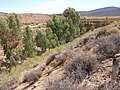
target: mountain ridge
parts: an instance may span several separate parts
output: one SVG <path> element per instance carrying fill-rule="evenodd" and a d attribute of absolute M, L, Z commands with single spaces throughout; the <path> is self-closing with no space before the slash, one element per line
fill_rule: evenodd
<path fill-rule="evenodd" d="M 0 14 L 6 14 L 8 13 L 2 12 L 0 12 Z"/>
<path fill-rule="evenodd" d="M 112 6 L 108 7 L 100 8 L 88 11 L 77 11 L 80 12 L 81 16 L 120 16 L 120 7 L 117 7 Z"/>
<path fill-rule="evenodd" d="M 99 16 L 97 17 L 102 16 L 120 16 L 120 7 L 110 6 L 109 7 L 105 7 L 92 10 L 88 11 L 77 11 L 79 12 L 81 16 Z M 0 12 L 0 14 L 10 14 L 8 13 L 4 12 Z M 58 13 L 60 14 L 56 14 L 58 15 L 62 15 L 62 13 Z M 27 13 L 25 14 L 30 14 L 31 13 Z M 31 14 L 35 14 L 37 13 L 33 13 Z M 24 14 L 26 13 L 22 13 Z M 52 15 L 51 13 L 50 15 Z M 40 14 L 41 14 L 41 13 L 40 12 Z M 49 15 L 49 14 L 48 13 L 48 15 Z"/>

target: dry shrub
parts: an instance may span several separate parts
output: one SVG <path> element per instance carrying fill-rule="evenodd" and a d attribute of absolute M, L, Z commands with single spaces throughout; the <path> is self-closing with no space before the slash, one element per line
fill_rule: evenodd
<path fill-rule="evenodd" d="M 107 26 L 103 28 L 95 35 L 96 39 L 99 38 L 103 37 L 104 36 L 108 36 L 112 34 L 119 34 L 120 32 L 120 31 L 117 27 L 109 26 L 111 25 Z"/>
<path fill-rule="evenodd" d="M 120 90 L 120 81 L 112 83 L 112 81 L 107 82 L 109 83 L 105 83 L 99 87 L 99 90 Z"/>
<path fill-rule="evenodd" d="M 82 81 L 86 76 L 87 75 L 89 75 L 92 71 L 96 69 L 98 63 L 96 57 L 96 56 L 91 53 L 82 52 L 78 52 L 81 54 L 76 53 L 76 55 L 70 57 L 73 57 L 69 59 L 69 60 L 65 65 L 65 75 L 69 77 L 69 78 L 73 78 L 73 80 L 76 80 L 78 82 Z M 71 53 L 70 51 L 69 53 Z M 74 51 L 73 53 L 75 53 Z"/>
<path fill-rule="evenodd" d="M 103 28 L 95 35 L 96 39 L 99 38 L 103 37 L 104 36 L 108 36 L 110 34 L 108 33 L 107 32 L 105 28 Z"/>
<path fill-rule="evenodd" d="M 96 40 L 98 45 L 99 45 L 97 55 L 98 53 L 98 60 L 100 60 L 101 61 L 106 59 L 109 58 L 113 57 L 114 55 L 120 52 L 120 34 L 111 34 L 111 35 L 99 38 Z"/>
<path fill-rule="evenodd" d="M 87 37 L 83 38 L 83 42 L 82 40 L 84 46 L 85 44 L 89 43 L 95 39 L 93 36 L 89 36 L 91 37 Z"/>
<path fill-rule="evenodd" d="M 12 78 L 12 79 L 8 81 L 1 85 L 0 86 L 0 90 L 13 90 L 14 87 L 15 89 L 16 85 L 14 84 L 18 83 L 17 78 Z"/>
<path fill-rule="evenodd" d="M 83 80 L 86 76 L 92 73 L 92 71 L 96 70 L 99 64 L 97 60 L 95 55 L 94 55 L 90 52 L 81 52 L 83 51 L 76 52 L 72 50 L 70 51 L 69 51 L 65 54 L 67 54 L 67 59 L 64 64 L 63 67 L 64 73 L 63 77 L 64 76 L 62 79 L 54 80 L 50 78 L 49 79 L 46 83 L 48 85 L 45 87 L 47 90 L 82 90 L 82 88 L 80 89 L 79 86 Z"/>
<path fill-rule="evenodd" d="M 78 84 L 73 82 L 75 81 L 71 78 L 65 78 L 65 79 L 57 81 L 51 80 L 49 80 L 49 82 L 45 90 L 79 90 L 77 89 L 78 85 Z M 51 81 L 52 81 L 52 82 L 51 83 Z"/>
<path fill-rule="evenodd" d="M 113 24 L 115 25 L 119 23 L 117 21 L 113 21 L 110 25 L 114 25 Z"/>

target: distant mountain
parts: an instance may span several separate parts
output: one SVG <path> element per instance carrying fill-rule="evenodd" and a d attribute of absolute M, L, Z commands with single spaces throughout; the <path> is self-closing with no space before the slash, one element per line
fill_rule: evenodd
<path fill-rule="evenodd" d="M 81 16 L 120 16 L 120 7 L 104 7 L 106 8 L 101 8 L 89 11 L 80 11 Z"/>
<path fill-rule="evenodd" d="M 0 12 L 0 14 L 6 14 L 8 13 Z"/>

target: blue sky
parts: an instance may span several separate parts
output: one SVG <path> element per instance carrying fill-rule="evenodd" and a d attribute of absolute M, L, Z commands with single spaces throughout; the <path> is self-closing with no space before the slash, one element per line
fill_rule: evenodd
<path fill-rule="evenodd" d="M 9 13 L 13 12 L 18 13 L 37 13 L 50 14 L 61 13 L 68 7 L 72 7 L 76 9 L 78 11 L 86 11 L 95 9 L 104 7 L 113 6 L 120 7 L 120 0 L 0 0 L 0 12 L 5 12 Z"/>

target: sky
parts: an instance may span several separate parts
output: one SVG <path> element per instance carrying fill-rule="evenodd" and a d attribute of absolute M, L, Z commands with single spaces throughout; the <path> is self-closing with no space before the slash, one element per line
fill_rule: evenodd
<path fill-rule="evenodd" d="M 50 14 L 62 13 L 66 8 L 71 7 L 78 11 L 86 11 L 93 10 L 99 8 L 107 7 L 109 6 L 113 6 L 120 7 L 120 0 L 0 0 L 0 12 L 13 13 L 13 12 L 16 13 L 35 13 Z"/>

